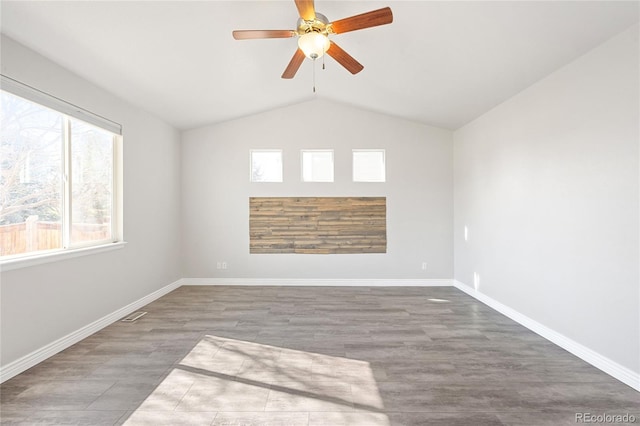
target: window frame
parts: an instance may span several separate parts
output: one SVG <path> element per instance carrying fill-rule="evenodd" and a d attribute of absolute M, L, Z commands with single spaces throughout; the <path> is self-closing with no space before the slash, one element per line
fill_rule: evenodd
<path fill-rule="evenodd" d="M 121 125 L 91 112 L 8 77 L 1 75 L 0 91 L 4 92 L 53 111 L 61 116 L 61 147 L 62 155 L 60 169 L 62 180 L 61 184 L 62 212 L 60 219 L 61 227 L 60 248 L 0 256 L 0 271 L 9 270 L 121 248 L 126 244 L 123 233 L 123 194 L 122 129 Z M 111 195 L 110 222 L 111 234 L 109 238 L 98 240 L 73 243 L 71 239 L 72 227 L 73 184 L 72 173 L 72 128 L 71 122 L 75 120 L 81 121 L 92 127 L 108 132 L 112 136 L 111 145 Z"/>
<path fill-rule="evenodd" d="M 306 183 L 335 183 L 335 156 L 334 149 L 327 148 L 325 149 L 300 149 L 300 172 L 301 182 Z M 308 153 L 321 152 L 325 153 L 327 152 L 331 154 L 331 180 L 305 180 L 304 165 L 304 153 Z"/>
<path fill-rule="evenodd" d="M 249 179 L 250 183 L 284 183 L 284 159 L 283 150 L 275 148 L 274 149 L 268 148 L 262 149 L 257 148 L 249 150 Z M 272 152 L 278 152 L 280 155 L 280 164 L 281 168 L 280 173 L 280 181 L 263 181 L 253 180 L 253 156 L 254 152 L 265 152 L 263 153 Z"/>
<path fill-rule="evenodd" d="M 369 148 L 367 149 L 352 149 L 352 182 L 357 183 L 387 183 L 386 164 L 386 150 L 383 148 Z M 356 180 L 356 153 L 362 152 L 378 152 L 382 153 L 383 175 L 383 180 Z"/>

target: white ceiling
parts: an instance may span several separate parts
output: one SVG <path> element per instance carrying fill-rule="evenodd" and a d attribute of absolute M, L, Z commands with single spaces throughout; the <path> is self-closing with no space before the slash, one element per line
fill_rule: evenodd
<path fill-rule="evenodd" d="M 312 94 L 312 61 L 306 60 L 293 81 L 279 78 L 297 47 L 296 39 L 233 40 L 232 29 L 294 29 L 298 15 L 293 0 L 281 1 L 8 1 L 2 0 L 1 32 L 91 81 L 182 129 L 223 121 L 319 97 L 450 129 L 458 128 L 602 42 L 638 22 L 638 2 L 550 1 L 471 1 L 316 1 L 316 10 L 334 20 L 390 5 L 395 21 L 389 25 L 333 36 L 333 40 L 366 67 L 354 77 L 329 57 L 324 70 L 316 63 L 317 95 Z"/>

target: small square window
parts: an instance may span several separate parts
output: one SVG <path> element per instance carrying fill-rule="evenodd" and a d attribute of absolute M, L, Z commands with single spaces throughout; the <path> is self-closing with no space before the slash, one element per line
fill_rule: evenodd
<path fill-rule="evenodd" d="M 353 182 L 386 182 L 385 163 L 385 149 L 357 149 L 353 151 Z"/>
<path fill-rule="evenodd" d="M 303 182 L 334 182 L 334 165 L 333 150 L 302 150 L 302 178 Z"/>
<path fill-rule="evenodd" d="M 251 182 L 283 182 L 282 150 L 272 150 L 250 150 L 250 170 L 251 174 L 250 176 Z"/>

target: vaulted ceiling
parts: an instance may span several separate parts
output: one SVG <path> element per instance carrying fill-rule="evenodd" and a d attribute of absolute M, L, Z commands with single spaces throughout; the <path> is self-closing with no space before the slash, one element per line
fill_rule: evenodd
<path fill-rule="evenodd" d="M 324 71 L 319 60 L 315 65 L 317 93 L 312 93 L 314 62 L 306 59 L 293 81 L 279 78 L 297 47 L 296 38 L 234 41 L 230 33 L 235 29 L 295 29 L 298 13 L 293 1 L 2 1 L 1 32 L 88 80 L 183 129 L 219 122 L 318 97 L 453 130 L 458 128 L 638 21 L 638 2 L 554 1 L 330 1 L 316 0 L 315 7 L 331 21 L 390 5 L 395 19 L 393 24 L 332 36 L 337 43 L 366 67 L 358 75 L 352 75 L 329 57 Z"/>

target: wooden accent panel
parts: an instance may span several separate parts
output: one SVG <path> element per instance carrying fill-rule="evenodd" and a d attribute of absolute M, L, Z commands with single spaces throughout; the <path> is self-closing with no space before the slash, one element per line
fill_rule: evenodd
<path fill-rule="evenodd" d="M 352 253 L 386 253 L 386 197 L 251 197 L 249 201 L 250 207 L 250 253 L 302 253 L 325 254 Z"/>

